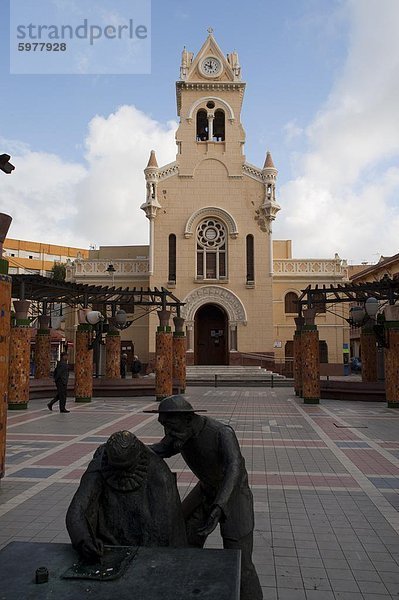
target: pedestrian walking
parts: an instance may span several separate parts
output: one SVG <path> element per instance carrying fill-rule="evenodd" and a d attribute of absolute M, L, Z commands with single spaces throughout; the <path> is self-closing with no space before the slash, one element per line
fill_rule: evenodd
<path fill-rule="evenodd" d="M 54 404 L 58 401 L 59 403 L 60 413 L 69 413 L 70 411 L 66 409 L 67 387 L 69 375 L 68 361 L 67 352 L 62 352 L 60 358 L 60 359 L 57 363 L 56 367 L 54 371 L 54 378 L 57 390 L 55 397 L 46 405 L 51 412 Z"/>
<path fill-rule="evenodd" d="M 128 357 L 126 353 L 122 354 L 120 364 L 120 372 L 121 378 L 126 378 L 127 368 L 127 359 Z"/>
<path fill-rule="evenodd" d="M 137 355 L 134 355 L 134 359 L 132 365 L 132 377 L 134 378 L 138 378 L 142 368 L 142 364 Z"/>

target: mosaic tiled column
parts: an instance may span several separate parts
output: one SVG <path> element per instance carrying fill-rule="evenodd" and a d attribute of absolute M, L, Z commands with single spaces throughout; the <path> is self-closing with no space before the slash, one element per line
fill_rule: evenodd
<path fill-rule="evenodd" d="M 75 374 L 75 402 L 91 402 L 93 386 L 93 350 L 89 348 L 92 341 L 92 325 L 85 323 L 78 324 L 76 335 Z"/>
<path fill-rule="evenodd" d="M 27 317 L 30 301 L 14 301 L 14 307 L 16 315 L 15 321 L 10 333 L 9 383 L 8 390 L 8 408 L 11 410 L 22 410 L 27 408 L 29 400 L 30 366 L 30 357 L 31 335 L 30 321 Z"/>
<path fill-rule="evenodd" d="M 173 382 L 172 378 L 173 372 L 173 340 L 171 328 L 169 324 L 170 311 L 163 310 L 157 312 L 160 320 L 160 324 L 157 329 L 156 336 L 156 344 L 155 391 L 156 399 L 159 401 L 168 396 L 172 395 L 173 391 Z"/>
<path fill-rule="evenodd" d="M 8 388 L 9 357 L 10 343 L 10 319 L 11 297 L 11 278 L 8 274 L 8 262 L 0 257 L 0 479 L 4 477 L 5 471 L 6 430 L 7 416 Z"/>
<path fill-rule="evenodd" d="M 293 342 L 294 378 L 294 387 L 296 396 L 302 396 L 302 367 L 301 344 L 301 331 L 297 329 L 294 333 Z"/>
<path fill-rule="evenodd" d="M 51 362 L 51 343 L 49 323 L 49 317 L 45 316 L 41 316 L 39 319 L 39 328 L 36 335 L 35 342 L 35 379 L 50 378 Z"/>
<path fill-rule="evenodd" d="M 118 331 L 111 331 L 107 333 L 105 346 L 106 348 L 106 379 L 120 379 L 121 377 L 120 369 L 121 355 L 121 350 L 120 335 Z"/>
<path fill-rule="evenodd" d="M 319 337 L 316 325 L 305 324 L 302 329 L 301 334 L 302 376 L 302 395 L 305 404 L 318 404 L 320 400 L 320 375 L 319 352 Z"/>
<path fill-rule="evenodd" d="M 178 390 L 178 393 L 184 393 L 186 386 L 186 337 L 184 331 L 184 319 L 180 317 L 174 317 L 173 319 L 175 326 L 175 330 L 173 333 L 173 381 Z"/>
<path fill-rule="evenodd" d="M 385 309 L 385 335 L 388 347 L 385 348 L 384 357 L 385 383 L 386 397 L 388 408 L 399 408 L 399 306 L 390 306 Z"/>
<path fill-rule="evenodd" d="M 373 321 L 363 326 L 361 330 L 360 340 L 362 367 L 362 382 L 374 382 L 378 381 L 377 360 L 377 341 L 373 326 Z"/>

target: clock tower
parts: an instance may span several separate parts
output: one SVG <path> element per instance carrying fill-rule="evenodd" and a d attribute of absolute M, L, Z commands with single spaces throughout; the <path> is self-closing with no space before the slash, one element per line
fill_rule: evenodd
<path fill-rule="evenodd" d="M 224 55 L 213 35 L 212 29 L 196 56 L 185 48 L 182 53 L 179 80 L 175 83 L 179 125 L 176 132 L 177 156 L 173 163 L 159 167 L 153 151 L 145 172 L 147 196 L 142 206 L 150 222 L 150 286 L 170 288 L 185 304 L 183 312 L 187 335 L 187 364 L 241 364 L 242 355 L 273 352 L 272 275 L 272 223 L 280 208 L 276 201 L 276 185 L 277 171 L 268 152 L 263 169 L 249 164 L 244 155 L 245 133 L 240 119 L 245 88 L 237 52 Z M 150 317 L 149 338 L 150 354 L 154 352 L 153 332 L 156 327 L 156 315 Z"/>

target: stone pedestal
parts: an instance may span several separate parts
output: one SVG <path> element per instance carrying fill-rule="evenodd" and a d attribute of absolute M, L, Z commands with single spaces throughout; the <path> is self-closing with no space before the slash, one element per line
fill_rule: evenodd
<path fill-rule="evenodd" d="M 178 390 L 178 393 L 184 393 L 186 386 L 186 338 L 183 332 L 173 332 L 173 381 Z"/>
<path fill-rule="evenodd" d="M 361 353 L 362 369 L 362 381 L 369 383 L 378 381 L 377 360 L 377 341 L 375 333 L 374 334 L 373 324 L 369 323 L 362 327 L 360 338 Z"/>
<path fill-rule="evenodd" d="M 8 391 L 9 355 L 10 343 L 10 319 L 11 297 L 11 278 L 8 274 L 8 262 L 0 257 L 0 478 L 4 477 L 5 469 L 6 431 L 7 413 Z"/>
<path fill-rule="evenodd" d="M 75 372 L 75 402 L 91 402 L 93 385 L 93 350 L 88 348 L 92 340 L 92 326 L 84 323 L 78 325 L 76 336 Z"/>
<path fill-rule="evenodd" d="M 35 340 L 35 379 L 50 378 L 51 362 L 51 348 L 50 329 L 44 328 L 39 330 L 38 328 Z"/>
<path fill-rule="evenodd" d="M 157 328 L 156 339 L 156 364 L 155 391 L 156 399 L 159 401 L 168 396 L 172 395 L 173 391 L 173 382 L 172 378 L 173 370 L 173 339 L 171 329 L 169 326 L 160 326 Z"/>
<path fill-rule="evenodd" d="M 119 332 L 112 331 L 107 333 L 105 346 L 106 350 L 106 378 L 112 380 L 121 378 L 120 368 L 121 356 L 121 351 L 120 336 Z"/>
<path fill-rule="evenodd" d="M 388 408 L 399 408 L 399 321 L 386 321 L 385 325 L 386 337 L 389 346 L 385 350 L 384 354 L 385 384 L 386 396 Z"/>
<path fill-rule="evenodd" d="M 9 379 L 8 394 L 8 408 L 11 410 L 22 410 L 27 408 L 29 400 L 30 353 L 31 337 L 31 330 L 29 326 L 29 321 L 21 325 L 18 319 L 16 325 L 11 328 L 10 339 Z"/>
<path fill-rule="evenodd" d="M 309 325 L 305 324 L 302 329 L 301 333 L 302 379 L 302 394 L 305 404 L 318 404 L 320 400 L 320 375 L 319 352 L 319 337 L 316 325 Z"/>
<path fill-rule="evenodd" d="M 293 355 L 294 363 L 293 367 L 294 375 L 294 387 L 296 396 L 302 396 L 302 366 L 301 343 L 301 331 L 295 331 L 293 341 Z"/>

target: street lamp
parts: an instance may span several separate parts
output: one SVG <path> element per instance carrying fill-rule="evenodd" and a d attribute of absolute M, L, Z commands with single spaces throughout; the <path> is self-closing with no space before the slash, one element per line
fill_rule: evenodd
<path fill-rule="evenodd" d="M 3 154 L 1 155 L 0 156 L 0 170 L 7 174 L 11 174 L 11 173 L 15 168 L 16 167 L 9 162 L 11 157 L 7 154 Z"/>
<path fill-rule="evenodd" d="M 109 264 L 106 270 L 107 273 L 111 275 L 112 273 L 112 285 L 114 288 L 114 274 L 116 271 L 116 270 L 113 265 L 114 264 Z"/>
<path fill-rule="evenodd" d="M 371 320 L 373 324 L 373 329 L 379 346 L 387 348 L 388 346 L 388 341 L 385 336 L 384 323 L 385 319 L 383 314 L 377 315 L 380 307 L 378 300 L 374 297 L 368 297 L 363 306 L 354 306 L 349 309 L 350 316 L 349 321 L 352 326 L 359 327 L 364 325 Z"/>

